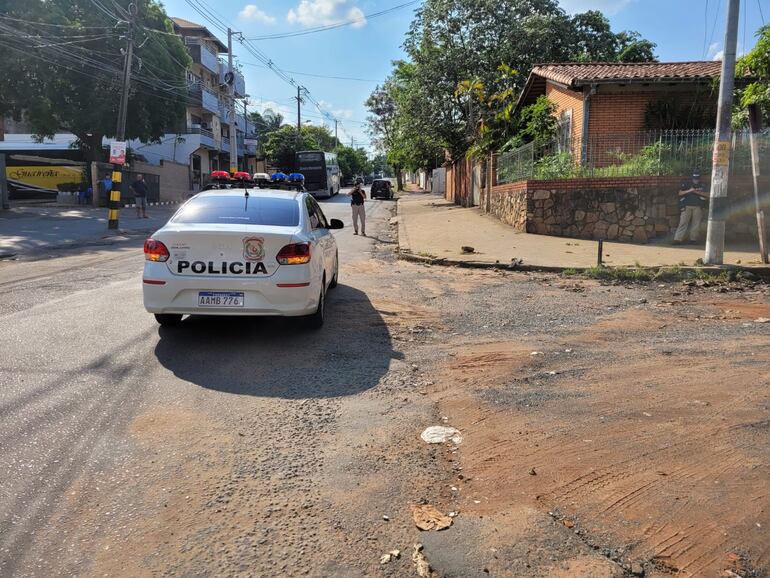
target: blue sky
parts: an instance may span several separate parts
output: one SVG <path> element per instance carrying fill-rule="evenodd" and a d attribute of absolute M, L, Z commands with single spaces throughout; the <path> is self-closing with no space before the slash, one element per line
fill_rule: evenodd
<path fill-rule="evenodd" d="M 367 117 L 364 102 L 376 84 L 388 75 L 391 61 L 402 57 L 401 44 L 417 4 L 366 20 L 365 15 L 403 4 L 406 0 L 191 0 L 210 8 L 225 22 L 248 38 L 290 32 L 296 32 L 352 19 L 356 24 L 332 30 L 297 37 L 254 41 L 260 50 L 298 82 L 307 87 L 315 100 L 343 122 L 339 137 L 349 145 L 352 136 L 357 146 L 370 142 L 363 123 Z M 635 29 L 658 45 L 656 52 L 661 61 L 699 60 L 715 58 L 722 48 L 726 0 L 560 0 L 563 7 L 570 13 L 599 8 L 609 17 L 614 30 Z M 234 53 L 243 66 L 252 107 L 278 109 L 292 121 L 296 121 L 296 107 L 291 98 L 297 91 L 267 68 L 255 66 L 260 62 L 236 42 Z M 760 4 L 766 19 L 770 17 L 770 0 L 741 0 L 741 25 L 739 31 L 739 53 L 751 48 L 755 41 L 754 34 L 761 24 Z M 186 0 L 164 0 L 168 14 L 204 24 L 216 33 L 214 26 L 194 10 Z M 320 114 L 308 101 L 303 107 L 303 118 L 319 125 L 324 122 Z M 309 74 L 355 78 L 363 80 L 343 80 L 313 77 Z"/>

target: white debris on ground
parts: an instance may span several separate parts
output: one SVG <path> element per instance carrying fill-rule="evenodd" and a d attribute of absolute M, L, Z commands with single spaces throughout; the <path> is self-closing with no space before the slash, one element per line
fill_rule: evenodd
<path fill-rule="evenodd" d="M 423 431 L 420 437 L 424 441 L 430 444 L 445 443 L 450 441 L 456 445 L 459 445 L 462 441 L 462 437 L 459 430 L 455 428 L 447 426 L 430 426 Z"/>

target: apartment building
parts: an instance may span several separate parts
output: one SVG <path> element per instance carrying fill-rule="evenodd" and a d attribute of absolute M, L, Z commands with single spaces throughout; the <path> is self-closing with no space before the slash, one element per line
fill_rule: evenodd
<path fill-rule="evenodd" d="M 144 143 L 136 139 L 129 143 L 130 152 L 154 166 L 172 163 L 188 166 L 189 182 L 181 186 L 197 191 L 211 170 L 230 169 L 230 154 L 238 154 L 237 167 L 252 170 L 255 164 L 256 146 L 244 146 L 245 138 L 254 139 L 254 126 L 248 130 L 242 102 L 246 96 L 245 79 L 239 70 L 235 69 L 233 83 L 236 101 L 236 135 L 232 146 L 230 135 L 229 87 L 224 79 L 228 71 L 227 46 L 204 26 L 181 18 L 172 18 L 175 32 L 181 36 L 189 52 L 192 64 L 186 72 L 188 84 L 185 115 L 156 143 Z M 23 119 L 17 122 L 9 118 L 0 119 L 0 152 L 11 152 L 82 161 L 73 147 L 77 137 L 69 133 L 61 133 L 40 141 L 36 139 Z M 103 145 L 108 149 L 110 139 L 105 139 Z"/>

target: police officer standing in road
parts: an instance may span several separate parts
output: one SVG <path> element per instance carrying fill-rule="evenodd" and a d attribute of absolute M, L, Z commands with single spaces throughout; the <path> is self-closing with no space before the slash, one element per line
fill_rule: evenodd
<path fill-rule="evenodd" d="M 361 234 L 366 237 L 365 226 L 365 222 L 366 218 L 364 205 L 366 194 L 359 181 L 357 181 L 354 186 L 348 194 L 351 196 L 352 217 L 353 219 L 354 235 L 358 235 L 359 227 L 359 219 L 360 221 Z"/>

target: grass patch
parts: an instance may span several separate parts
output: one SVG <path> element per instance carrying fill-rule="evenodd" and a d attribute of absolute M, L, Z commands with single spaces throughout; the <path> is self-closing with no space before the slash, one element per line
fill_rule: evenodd
<path fill-rule="evenodd" d="M 693 280 L 711 283 L 725 283 L 741 279 L 741 274 L 733 270 L 713 271 L 699 268 L 687 270 L 678 265 L 655 268 L 645 268 L 638 265 L 633 266 L 619 267 L 590 267 L 581 271 L 573 268 L 562 270 L 562 277 L 576 277 L 606 281 L 625 282 L 671 282 Z"/>

